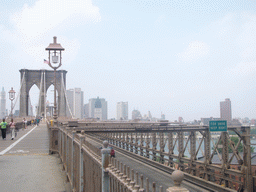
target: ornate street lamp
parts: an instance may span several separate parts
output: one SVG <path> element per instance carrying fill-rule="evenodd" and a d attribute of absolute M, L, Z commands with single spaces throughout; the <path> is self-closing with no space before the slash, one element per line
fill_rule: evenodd
<path fill-rule="evenodd" d="M 15 98 L 15 93 L 16 93 L 13 89 L 13 87 L 10 88 L 12 89 L 8 92 L 9 94 L 9 98 L 11 101 L 11 118 L 13 118 L 13 101 Z"/>
<path fill-rule="evenodd" d="M 47 60 L 46 62 L 53 70 L 54 68 L 54 112 L 53 117 L 54 121 L 54 125 L 57 125 L 57 117 L 58 119 L 56 108 L 57 110 L 56 97 L 56 70 L 62 65 L 61 60 L 62 60 L 61 53 L 61 52 L 65 50 L 61 45 L 57 43 L 57 38 L 55 35 L 53 38 L 53 43 L 50 43 L 49 45 L 45 50 L 49 52 L 48 62 Z"/>

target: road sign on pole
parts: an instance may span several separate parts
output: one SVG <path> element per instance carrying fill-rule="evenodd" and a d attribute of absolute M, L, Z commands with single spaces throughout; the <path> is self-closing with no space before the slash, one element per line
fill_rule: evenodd
<path fill-rule="evenodd" d="M 227 122 L 226 120 L 223 120 L 219 121 L 209 121 L 209 130 L 212 132 L 222 132 L 227 131 Z"/>

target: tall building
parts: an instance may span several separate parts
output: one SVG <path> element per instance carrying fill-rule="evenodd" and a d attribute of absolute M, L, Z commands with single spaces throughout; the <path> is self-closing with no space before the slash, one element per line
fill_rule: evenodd
<path fill-rule="evenodd" d="M 132 120 L 138 119 L 142 119 L 142 117 L 140 111 L 134 109 L 132 112 Z"/>
<path fill-rule="evenodd" d="M 225 101 L 221 101 L 220 104 L 220 118 L 223 120 L 227 120 L 229 122 L 233 121 L 232 120 L 232 115 L 231 106 L 231 102 L 229 98 L 226 98 Z"/>
<path fill-rule="evenodd" d="M 84 118 L 89 118 L 89 103 L 88 103 L 84 105 L 84 113 L 83 111 L 84 114 Z"/>
<path fill-rule="evenodd" d="M 117 112 L 116 110 L 117 114 L 117 120 L 128 120 L 128 102 L 117 102 Z"/>
<path fill-rule="evenodd" d="M 0 111 L 0 117 L 1 119 L 5 117 L 6 115 L 6 92 L 4 91 L 4 87 L 2 87 L 2 90 L 0 94 L 0 104 L 1 102 Z"/>
<path fill-rule="evenodd" d="M 66 91 L 67 95 L 68 103 L 69 107 L 68 105 L 67 116 L 69 117 L 71 116 L 70 112 L 70 110 L 74 118 L 82 119 L 84 115 L 83 113 L 84 111 L 84 104 L 83 99 L 84 101 L 83 91 L 81 91 L 81 88 L 73 88 L 75 89 L 70 89 Z"/>
<path fill-rule="evenodd" d="M 94 114 L 94 118 L 96 118 L 100 120 L 102 120 L 103 115 L 101 114 L 103 114 L 102 111 L 102 106 L 101 101 L 98 96 L 95 102 Z"/>
<path fill-rule="evenodd" d="M 102 114 L 102 120 L 107 120 L 108 117 L 107 112 L 107 100 L 106 102 L 104 98 L 102 98 L 96 97 L 98 98 L 93 98 L 89 99 L 89 117 L 92 118 L 96 118 L 95 115 L 95 103 L 97 99 L 99 99 L 101 104 Z"/>

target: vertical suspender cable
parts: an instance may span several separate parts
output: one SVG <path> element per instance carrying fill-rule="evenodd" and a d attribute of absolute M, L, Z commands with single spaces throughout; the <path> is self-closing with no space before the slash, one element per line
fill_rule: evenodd
<path fill-rule="evenodd" d="M 21 82 L 20 88 L 16 98 L 12 109 L 14 109 L 15 106 L 17 102 L 20 95 L 21 89 L 23 85 L 25 77 L 25 72 L 24 70 L 23 76 Z"/>
<path fill-rule="evenodd" d="M 68 99 L 66 94 L 66 90 L 64 86 L 63 72 L 62 74 L 61 72 L 61 80 L 62 78 L 61 84 L 64 91 L 65 99 L 66 97 L 66 103 L 67 105 L 72 118 L 73 120 L 74 118 L 72 112 L 69 105 Z"/>
<path fill-rule="evenodd" d="M 41 116 L 40 112 L 41 114 L 41 95 L 42 83 L 43 73 L 42 71 L 41 76 L 40 86 L 39 95 L 39 100 L 38 104 L 37 117 L 38 115 Z"/>
<path fill-rule="evenodd" d="M 45 74 L 45 70 L 44 72 L 44 117 L 46 120 L 46 83 Z"/>

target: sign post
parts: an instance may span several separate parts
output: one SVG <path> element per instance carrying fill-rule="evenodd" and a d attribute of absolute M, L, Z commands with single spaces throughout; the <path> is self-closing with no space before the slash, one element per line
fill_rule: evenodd
<path fill-rule="evenodd" d="M 223 120 L 219 121 L 209 121 L 209 130 L 212 132 L 223 132 L 227 131 L 227 122 L 226 120 Z"/>

